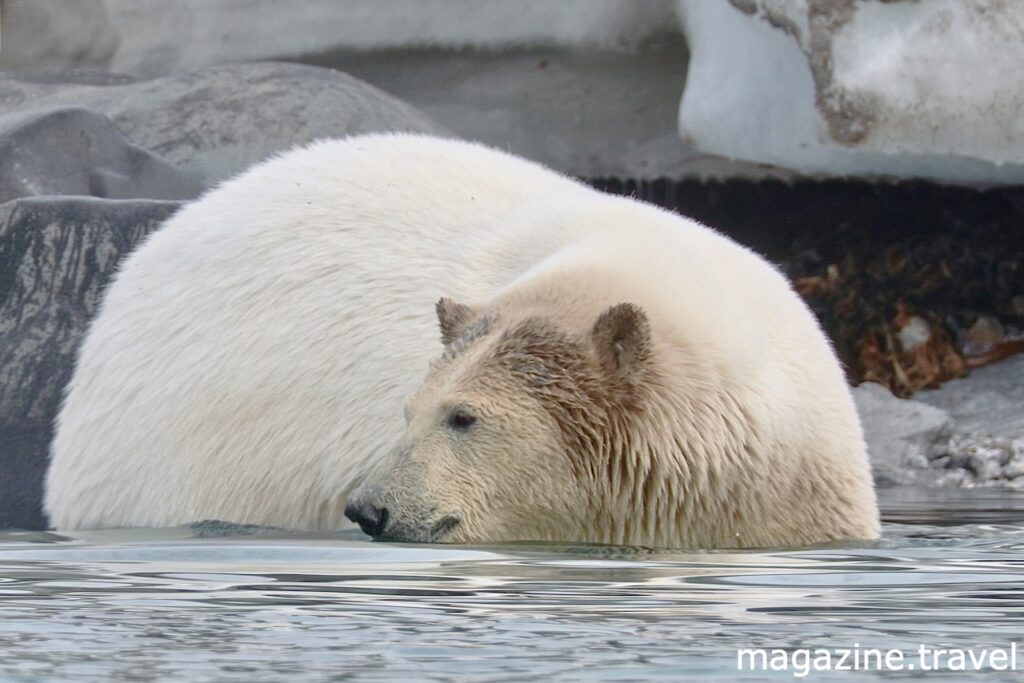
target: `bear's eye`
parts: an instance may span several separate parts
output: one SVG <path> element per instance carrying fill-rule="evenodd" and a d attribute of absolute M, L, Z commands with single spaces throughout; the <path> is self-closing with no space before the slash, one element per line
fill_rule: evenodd
<path fill-rule="evenodd" d="M 446 416 L 445 424 L 451 430 L 456 432 L 465 433 L 473 426 L 476 421 L 476 417 L 463 410 L 454 410 Z"/>

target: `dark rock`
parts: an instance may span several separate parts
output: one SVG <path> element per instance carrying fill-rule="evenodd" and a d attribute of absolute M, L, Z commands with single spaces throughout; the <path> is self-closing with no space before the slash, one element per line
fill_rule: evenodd
<path fill-rule="evenodd" d="M 28 424 L 47 424 L 56 413 L 62 389 L 70 373 L 74 354 L 88 322 L 95 312 L 102 290 L 123 255 L 179 206 L 178 202 L 160 201 L 41 197 L 20 199 L 0 205 L 0 429 L 20 428 Z"/>
<path fill-rule="evenodd" d="M 178 201 L 124 200 L 51 196 L 17 199 L 0 205 L 0 527 L 43 528 L 46 524 L 41 512 L 42 484 L 48 462 L 48 448 L 64 385 L 70 376 L 77 347 L 98 304 L 103 289 L 122 257 L 180 205 Z"/>
<path fill-rule="evenodd" d="M 48 451 L 52 433 L 51 425 L 38 423 L 21 428 L 11 427 L 0 427 L 0 529 L 11 528 L 37 530 L 47 528 L 47 521 L 42 510 L 43 483 L 48 462 Z"/>
<path fill-rule="evenodd" d="M 250 524 L 242 524 L 217 520 L 203 520 L 186 525 L 192 531 L 194 538 L 223 538 L 227 537 L 261 535 L 280 533 L 285 530 L 279 527 L 266 526 Z"/>

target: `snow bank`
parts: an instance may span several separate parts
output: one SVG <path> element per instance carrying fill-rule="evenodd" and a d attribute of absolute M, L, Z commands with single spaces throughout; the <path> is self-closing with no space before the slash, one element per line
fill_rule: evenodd
<path fill-rule="evenodd" d="M 425 93 L 438 103 L 439 120 L 454 130 L 499 144 L 532 134 L 546 152 L 538 157 L 564 170 L 581 171 L 574 157 L 596 157 L 595 149 L 615 149 L 589 168 L 654 170 L 677 177 L 698 173 L 711 161 L 728 176 L 755 173 L 756 163 L 808 174 L 918 177 L 969 184 L 1024 183 L 1024 0 L 386 0 L 215 0 L 76 0 L 72 10 L 66 0 L 7 0 L 4 4 L 4 43 L 0 67 L 63 69 L 88 67 L 149 78 L 228 62 L 293 59 L 345 69 L 361 68 L 374 84 L 394 93 Z M 691 53 L 677 122 L 672 118 L 684 80 L 685 56 L 678 49 L 678 65 L 664 63 L 664 54 L 650 49 L 657 37 L 677 36 L 682 24 Z M 604 143 L 618 135 L 642 140 L 633 147 Z M 569 113 L 585 124 L 561 128 Z M 532 49 L 548 50 L 543 60 L 530 61 Z M 502 121 L 526 131 L 507 136 Z M 646 131 L 641 137 L 616 128 Z M 722 163 L 720 157 L 749 163 Z"/>
<path fill-rule="evenodd" d="M 888 0 L 678 0 L 679 13 L 692 54 L 678 125 L 683 139 L 706 152 L 813 173 L 917 176 L 949 181 L 1024 183 L 1024 3 L 995 0 Z"/>

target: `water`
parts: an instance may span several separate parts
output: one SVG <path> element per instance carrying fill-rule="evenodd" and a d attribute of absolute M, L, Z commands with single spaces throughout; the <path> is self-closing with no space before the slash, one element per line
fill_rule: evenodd
<path fill-rule="evenodd" d="M 978 490 L 941 493 L 883 492 L 885 535 L 881 543 L 755 552 L 685 553 L 590 547 L 507 545 L 483 547 L 423 546 L 366 542 L 357 532 L 322 535 L 280 533 L 197 537 L 191 529 L 101 532 L 66 538 L 51 534 L 0 532 L 0 680 L 454 680 L 480 681 L 613 680 L 793 680 L 793 672 L 737 671 L 737 648 L 897 648 L 915 653 L 920 644 L 964 648 L 1024 646 L 1024 495 Z M 960 681 L 965 673 L 913 671 L 889 675 Z M 1020 653 L 1017 673 L 988 671 L 987 680 L 1022 680 L 1024 652 Z M 811 672 L 805 680 L 848 678 L 850 674 Z"/>

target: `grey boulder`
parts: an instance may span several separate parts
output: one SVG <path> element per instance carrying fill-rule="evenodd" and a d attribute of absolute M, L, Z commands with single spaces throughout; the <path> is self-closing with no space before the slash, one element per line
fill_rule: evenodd
<path fill-rule="evenodd" d="M 82 72 L 55 74 L 9 72 L 0 76 L 0 113 L 71 107 L 88 108 L 106 115 L 129 140 L 182 170 L 196 174 L 208 187 L 278 152 L 322 138 L 385 131 L 401 131 L 446 134 L 445 130 L 419 111 L 368 84 L 332 69 L 296 64 L 267 62 L 219 66 L 150 80 Z"/>
<path fill-rule="evenodd" d="M 78 107 L 10 113 L 0 116 L 0 204 L 19 197 L 46 195 L 78 195 L 113 198 L 187 199 L 199 193 L 202 187 L 197 175 L 177 168 L 152 153 L 137 146 L 124 136 L 107 117 L 98 112 Z"/>
<path fill-rule="evenodd" d="M 969 376 L 948 382 L 937 389 L 918 392 L 915 399 L 946 411 L 953 417 L 959 430 L 981 435 L 1004 436 L 1024 436 L 1024 354 L 1018 354 L 998 363 L 973 370 Z"/>
<path fill-rule="evenodd" d="M 948 413 L 943 410 L 919 401 L 900 399 L 892 395 L 888 389 L 875 383 L 864 383 L 854 389 L 853 395 L 864 430 L 869 455 L 876 484 L 880 486 L 907 485 L 933 479 L 935 475 L 930 471 L 930 460 L 935 450 L 948 442 L 953 423 Z"/>

